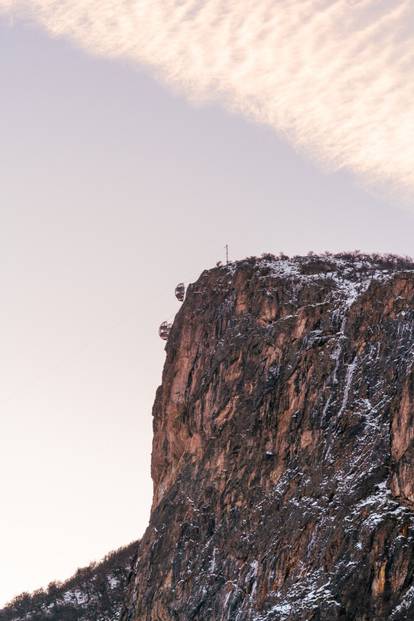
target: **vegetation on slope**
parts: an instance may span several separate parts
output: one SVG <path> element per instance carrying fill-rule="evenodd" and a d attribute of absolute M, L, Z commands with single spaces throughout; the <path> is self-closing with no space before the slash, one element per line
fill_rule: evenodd
<path fill-rule="evenodd" d="M 31 594 L 23 593 L 12 600 L 0 613 L 0 621 L 115 621 L 119 618 L 133 559 L 137 551 L 137 541 L 121 548 L 109 554 L 99 563 L 92 563 L 87 567 L 79 569 L 72 577 L 63 583 L 53 582 L 45 589 L 38 590 Z"/>

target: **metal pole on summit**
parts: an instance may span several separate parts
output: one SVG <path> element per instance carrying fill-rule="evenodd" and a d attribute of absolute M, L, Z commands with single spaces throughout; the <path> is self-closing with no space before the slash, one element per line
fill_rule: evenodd
<path fill-rule="evenodd" d="M 228 249 L 228 245 L 227 243 L 225 247 L 226 251 L 226 265 L 230 264 L 229 263 L 229 256 Z"/>

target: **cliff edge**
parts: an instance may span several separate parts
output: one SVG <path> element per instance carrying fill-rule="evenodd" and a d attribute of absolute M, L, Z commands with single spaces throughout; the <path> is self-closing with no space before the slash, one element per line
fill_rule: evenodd
<path fill-rule="evenodd" d="M 155 397 L 152 466 L 154 497 L 151 522 L 140 545 L 122 621 L 335 621 L 414 620 L 414 322 L 414 267 L 408 260 L 345 255 L 249 259 L 204 272 L 190 288 L 170 332 L 162 384 Z"/>

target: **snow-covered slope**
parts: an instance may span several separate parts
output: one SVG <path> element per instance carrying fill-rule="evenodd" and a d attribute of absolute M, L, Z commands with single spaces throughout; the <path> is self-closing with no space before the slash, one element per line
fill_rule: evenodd
<path fill-rule="evenodd" d="M 37 591 L 32 594 L 24 593 L 16 598 L 0 612 L 0 621 L 117 621 L 120 617 L 121 608 L 133 559 L 137 551 L 138 543 L 134 542 L 128 546 L 111 553 L 102 561 L 78 570 L 76 574 L 64 583 L 51 583 L 47 589 Z"/>

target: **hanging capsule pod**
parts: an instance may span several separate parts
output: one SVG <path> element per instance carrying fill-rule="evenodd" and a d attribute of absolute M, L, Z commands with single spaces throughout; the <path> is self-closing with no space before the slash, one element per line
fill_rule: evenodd
<path fill-rule="evenodd" d="M 184 283 L 180 283 L 176 286 L 175 291 L 175 295 L 177 299 L 181 302 L 184 300 L 185 294 L 185 285 Z"/>
<path fill-rule="evenodd" d="M 166 341 L 167 341 L 171 330 L 172 324 L 166 321 L 165 321 L 160 325 L 159 330 L 159 334 L 160 338 Z"/>

